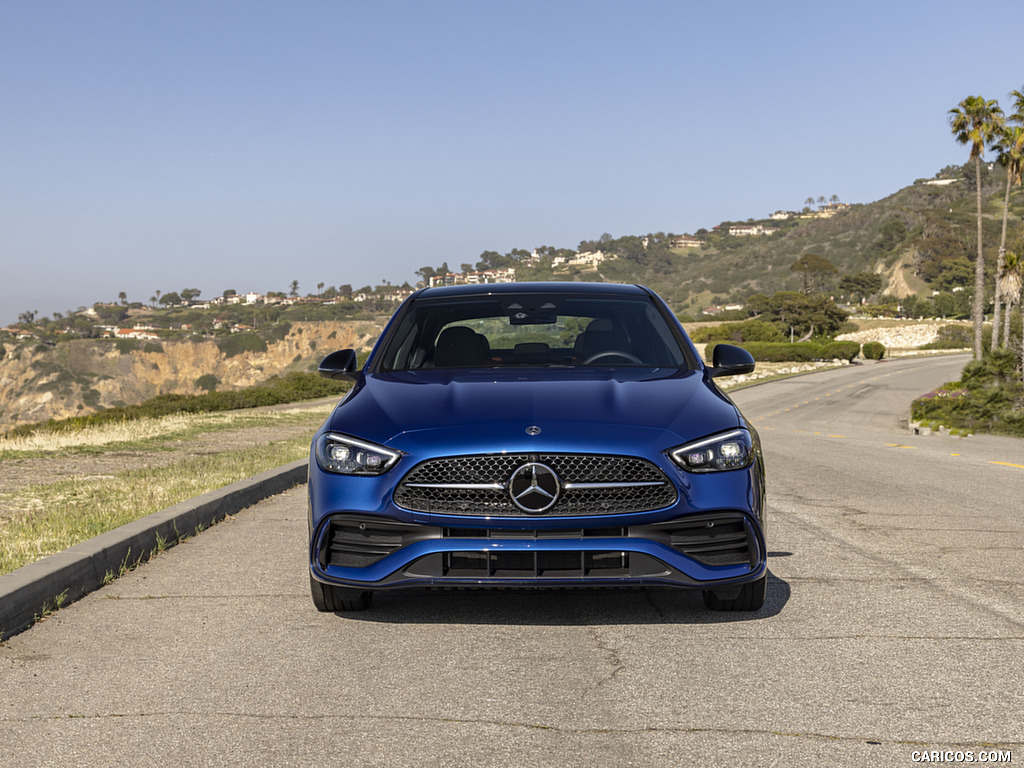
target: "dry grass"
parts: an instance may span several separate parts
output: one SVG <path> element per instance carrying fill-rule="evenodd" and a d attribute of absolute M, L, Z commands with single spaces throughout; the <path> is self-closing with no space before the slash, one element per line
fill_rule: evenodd
<path fill-rule="evenodd" d="M 44 431 L 25 437 L 0 438 L 0 457 L 3 461 L 0 491 L 0 574 L 8 573 L 24 565 L 172 505 L 308 455 L 310 437 L 331 411 L 333 400 L 292 406 L 200 414 L 182 414 L 52 432 Z"/>
<path fill-rule="evenodd" d="M 318 405 L 284 410 L 233 411 L 199 414 L 175 414 L 163 417 L 128 420 L 82 429 L 66 429 L 55 431 L 40 431 L 27 436 L 0 437 L 0 457 L 6 458 L 22 454 L 38 455 L 70 450 L 95 449 L 99 448 L 110 449 L 157 443 L 166 439 L 176 439 L 193 434 L 269 424 L 294 423 L 325 418 L 332 406 Z"/>
<path fill-rule="evenodd" d="M 8 573 L 24 565 L 112 529 L 183 501 L 305 456 L 309 447 L 309 439 L 304 437 L 206 456 L 188 458 L 166 466 L 147 469 L 130 469 L 111 476 L 76 477 L 50 484 L 31 486 L 3 496 L 8 511 L 0 518 L 0 574 Z"/>

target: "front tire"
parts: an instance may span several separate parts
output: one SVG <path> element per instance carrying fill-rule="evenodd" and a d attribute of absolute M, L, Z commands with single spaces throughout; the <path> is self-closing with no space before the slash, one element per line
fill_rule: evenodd
<path fill-rule="evenodd" d="M 704 590 L 703 595 L 704 603 L 708 609 L 716 611 L 756 611 L 761 609 L 765 601 L 767 576 L 765 575 L 756 581 L 741 585 L 739 592 L 735 597 L 723 598 L 713 590 Z"/>
<path fill-rule="evenodd" d="M 312 600 L 318 611 L 326 612 L 360 611 L 369 608 L 372 602 L 372 595 L 371 591 L 340 587 L 319 582 L 310 575 L 310 585 Z"/>

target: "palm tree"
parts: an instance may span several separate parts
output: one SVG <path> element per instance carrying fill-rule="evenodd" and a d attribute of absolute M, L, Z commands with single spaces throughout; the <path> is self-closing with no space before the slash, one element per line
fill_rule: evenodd
<path fill-rule="evenodd" d="M 1004 269 L 1000 279 L 1002 293 L 1005 297 L 1006 307 L 1003 336 L 1003 345 L 1008 347 L 1009 341 L 1010 318 L 1013 305 L 1020 302 L 1022 286 L 1024 282 L 1024 258 L 1018 253 L 1010 252 L 1005 255 Z M 994 335 L 998 335 L 998 326 L 993 331 Z"/>
<path fill-rule="evenodd" d="M 1004 202 L 1001 239 L 997 260 L 993 324 L 994 330 L 991 349 L 996 349 L 998 345 L 1002 287 L 1001 285 L 1004 266 L 1009 201 L 1011 186 L 1022 184 L 1022 172 L 1024 172 L 1024 125 L 1007 125 L 1002 129 L 994 147 L 999 152 L 998 161 L 1007 169 L 1007 178 Z"/>
<path fill-rule="evenodd" d="M 1002 123 L 1002 111 L 995 100 L 986 100 L 980 96 L 968 96 L 956 108 L 949 110 L 949 125 L 958 143 L 971 146 L 970 159 L 975 162 L 976 178 L 977 244 L 977 253 L 972 317 L 974 328 L 974 357 L 979 360 L 982 356 L 982 332 L 984 301 L 984 262 L 982 245 L 981 160 L 986 145 L 990 145 Z"/>

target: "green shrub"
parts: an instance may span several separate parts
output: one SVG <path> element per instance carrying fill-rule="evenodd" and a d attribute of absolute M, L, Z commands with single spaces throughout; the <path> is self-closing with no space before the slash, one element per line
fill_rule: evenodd
<path fill-rule="evenodd" d="M 860 354 L 861 346 L 858 342 L 850 341 L 834 341 L 825 345 L 820 352 L 820 358 L 826 360 L 831 360 L 835 359 L 846 360 L 851 362 Z"/>
<path fill-rule="evenodd" d="M 943 325 L 939 330 L 935 340 L 922 346 L 921 349 L 968 349 L 973 347 L 974 339 L 973 329 L 969 326 L 963 325 L 951 325 Z M 983 348 L 988 349 L 991 344 L 991 329 L 988 325 L 983 330 Z"/>
<path fill-rule="evenodd" d="M 143 346 L 143 351 L 147 353 L 163 353 L 164 351 L 162 344 L 154 342 L 148 342 Z"/>
<path fill-rule="evenodd" d="M 725 323 L 712 327 L 695 329 L 691 337 L 695 343 L 703 343 L 715 341 L 721 341 L 731 343 L 754 342 L 784 342 L 786 337 L 782 330 L 776 325 L 755 319 L 734 323 Z"/>
<path fill-rule="evenodd" d="M 746 349 L 758 362 L 808 362 L 820 359 L 820 347 L 816 344 L 809 342 L 785 343 L 761 342 L 746 342 L 736 345 Z M 706 345 L 705 352 L 705 359 L 709 362 L 713 360 L 713 349 L 719 342 Z"/>
<path fill-rule="evenodd" d="M 879 342 L 865 342 L 862 347 L 862 353 L 865 359 L 874 360 L 880 360 L 884 357 L 886 350 L 885 346 Z"/>
<path fill-rule="evenodd" d="M 196 380 L 195 385 L 197 389 L 204 389 L 210 392 L 215 390 L 219 382 L 218 378 L 212 374 L 206 374 L 201 376 Z"/>
<path fill-rule="evenodd" d="M 286 322 L 273 325 L 266 334 L 271 343 L 284 340 L 290 332 L 291 324 Z"/>
<path fill-rule="evenodd" d="M 115 344 L 117 351 L 121 354 L 127 354 L 140 348 L 140 344 L 137 339 L 123 338 L 115 339 Z"/>
<path fill-rule="evenodd" d="M 1011 350 L 997 350 L 978 361 L 969 361 L 963 370 L 960 381 L 948 383 L 914 401 L 911 410 L 912 419 L 916 421 L 931 420 L 964 434 L 972 432 L 984 432 L 1024 437 L 1024 390 L 1016 370 L 1017 356 Z"/>
<path fill-rule="evenodd" d="M 247 352 L 266 352 L 268 348 L 266 343 L 260 335 L 253 333 L 236 333 L 218 340 L 218 346 L 223 355 L 229 358 Z"/>

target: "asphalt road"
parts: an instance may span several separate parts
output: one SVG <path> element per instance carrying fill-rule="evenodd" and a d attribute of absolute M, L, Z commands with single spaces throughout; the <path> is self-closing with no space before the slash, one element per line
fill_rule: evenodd
<path fill-rule="evenodd" d="M 386 596 L 363 615 L 318 614 L 309 600 L 304 560 L 305 514 L 304 487 L 272 498 L 185 542 L 0 646 L 0 765 L 176 765 L 624 766 L 913 765 L 916 751 L 1009 752 L 1024 761 L 1024 586 L 1024 446 L 1020 440 L 911 435 L 904 425 L 910 399 L 957 374 L 964 358 L 873 363 L 744 389 L 733 396 L 762 433 L 769 473 L 771 574 L 765 610 L 753 615 L 718 615 L 703 608 L 698 594 L 667 592 L 435 592 Z"/>

